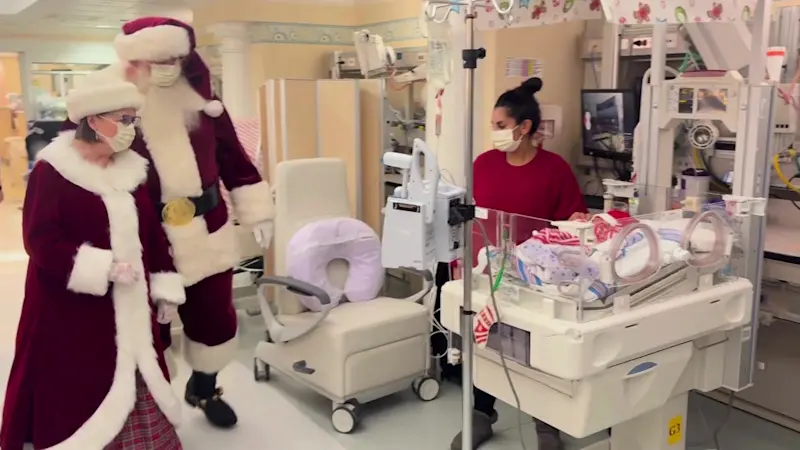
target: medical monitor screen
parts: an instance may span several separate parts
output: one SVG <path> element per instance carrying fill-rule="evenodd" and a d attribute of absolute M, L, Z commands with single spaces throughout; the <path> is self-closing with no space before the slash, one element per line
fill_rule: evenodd
<path fill-rule="evenodd" d="M 581 94 L 584 154 L 598 157 L 621 160 L 631 160 L 634 129 L 638 121 L 638 114 L 635 97 L 633 91 L 621 90 L 583 90 Z"/>

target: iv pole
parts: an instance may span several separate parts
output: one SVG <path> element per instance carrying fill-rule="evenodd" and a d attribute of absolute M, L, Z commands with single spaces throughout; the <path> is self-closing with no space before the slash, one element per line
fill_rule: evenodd
<path fill-rule="evenodd" d="M 465 148 L 464 169 L 466 189 L 465 202 L 469 208 L 462 212 L 463 228 L 463 262 L 462 266 L 463 300 L 460 322 L 462 378 L 462 450 L 473 450 L 473 365 L 474 353 L 473 318 L 475 313 L 472 309 L 472 287 L 473 249 L 471 221 L 475 213 L 473 201 L 473 168 L 474 126 L 475 72 L 478 60 L 486 58 L 485 48 L 475 48 L 475 38 L 474 21 L 476 17 L 476 3 L 485 4 L 491 1 L 495 11 L 505 18 L 514 4 L 514 0 L 510 0 L 505 8 L 500 8 L 497 0 L 470 0 L 463 2 L 440 0 L 430 0 L 426 3 L 425 12 L 428 19 L 441 23 L 448 20 L 453 6 L 465 6 L 466 36 L 465 48 L 462 52 L 463 67 L 465 71 Z M 436 9 L 445 6 L 447 10 L 442 20 L 436 20 Z"/>

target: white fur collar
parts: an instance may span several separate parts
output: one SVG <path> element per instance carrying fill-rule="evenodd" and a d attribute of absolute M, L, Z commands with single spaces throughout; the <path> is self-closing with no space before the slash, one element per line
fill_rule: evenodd
<path fill-rule="evenodd" d="M 132 192 L 147 179 L 148 161 L 133 151 L 126 151 L 115 155 L 108 167 L 102 167 L 85 160 L 73 146 L 75 131 L 69 131 L 62 133 L 47 146 L 39 152 L 36 158 L 45 161 L 52 165 L 65 179 L 82 188 L 99 195 L 107 195 L 116 192 Z"/>

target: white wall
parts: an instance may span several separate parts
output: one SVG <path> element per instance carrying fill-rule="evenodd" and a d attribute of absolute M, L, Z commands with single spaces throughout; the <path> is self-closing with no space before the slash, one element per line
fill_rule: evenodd
<path fill-rule="evenodd" d="M 109 64 L 115 61 L 116 57 L 111 39 L 107 42 L 39 40 L 33 39 L 7 39 L 0 37 L 0 52 L 15 52 L 24 53 L 28 63 L 61 63 L 84 64 Z"/>
<path fill-rule="evenodd" d="M 111 38 L 107 42 L 87 41 L 20 39 L 8 39 L 0 37 L 0 52 L 15 52 L 20 54 L 21 79 L 23 86 L 23 93 L 25 100 L 25 107 L 28 117 L 33 117 L 33 101 L 31 89 L 31 64 L 38 63 L 91 64 L 111 64 L 117 60 Z"/>

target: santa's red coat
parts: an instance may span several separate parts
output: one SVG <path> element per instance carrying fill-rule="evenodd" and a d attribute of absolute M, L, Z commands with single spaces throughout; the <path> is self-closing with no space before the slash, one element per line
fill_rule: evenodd
<path fill-rule="evenodd" d="M 67 132 L 58 138 L 38 155 L 40 159 L 30 175 L 23 213 L 23 239 L 29 260 L 24 303 L 17 336 L 15 357 L 8 384 L 0 434 L 0 446 L 5 450 L 21 450 L 24 442 L 33 442 L 36 449 L 79 450 L 101 449 L 113 439 L 123 426 L 134 405 L 136 388 L 135 375 L 139 370 L 160 408 L 172 423 L 179 422 L 181 405 L 167 380 L 162 350 L 153 313 L 153 300 L 160 299 L 181 303 L 185 298 L 180 277 L 174 270 L 167 243 L 154 207 L 143 184 L 147 171 L 147 161 L 134 152 L 119 153 L 112 164 L 105 168 L 86 162 L 71 145 L 74 134 Z M 145 277 L 132 285 L 109 283 L 108 278 L 112 262 L 126 262 L 141 270 Z"/>
<path fill-rule="evenodd" d="M 272 192 L 241 145 L 230 117 L 218 99 L 206 100 L 198 94 L 184 77 L 175 84 L 165 88 L 151 86 L 145 93 L 145 106 L 139 111 L 141 135 L 131 148 L 152 162 L 148 186 L 153 200 L 165 204 L 172 200 L 197 197 L 222 182 L 229 191 L 236 218 L 244 227 L 273 219 Z M 240 260 L 237 235 L 224 200 L 220 199 L 214 208 L 197 215 L 187 224 L 173 225 L 164 223 L 163 227 L 170 243 L 175 265 L 187 289 L 187 302 L 179 309 L 185 335 L 184 347 L 186 360 L 194 370 L 216 374 L 229 363 L 237 349 L 237 318 L 232 302 L 232 269 Z"/>
<path fill-rule="evenodd" d="M 184 79 L 169 88 L 151 87 L 146 94 L 145 107 L 139 112 L 141 136 L 131 147 L 152 162 L 149 185 L 152 198 L 164 203 L 181 198 L 200 197 L 205 190 L 222 182 L 230 192 L 236 219 L 244 226 L 273 219 L 273 203 L 270 189 L 240 144 L 230 117 L 218 100 L 207 101 L 201 98 Z M 220 200 L 215 208 L 194 218 L 190 224 L 174 226 L 163 224 L 171 245 L 176 266 L 186 285 L 190 286 L 205 278 L 231 269 L 239 260 L 235 231 L 229 218 L 224 200 Z"/>

